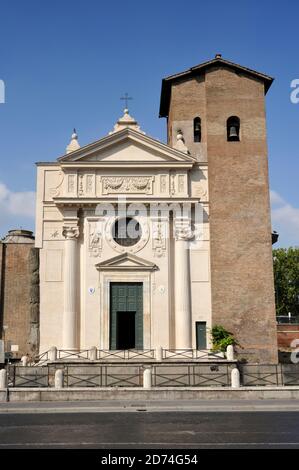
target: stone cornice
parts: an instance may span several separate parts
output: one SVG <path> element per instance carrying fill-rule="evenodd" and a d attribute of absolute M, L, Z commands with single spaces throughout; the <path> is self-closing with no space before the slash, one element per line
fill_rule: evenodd
<path fill-rule="evenodd" d="M 151 168 L 183 168 L 190 169 L 194 166 L 195 162 L 177 161 L 154 162 L 144 161 L 105 161 L 103 162 L 99 161 L 95 162 L 85 161 L 81 162 L 77 161 L 75 162 L 62 162 L 60 165 L 61 168 L 97 168 L 101 169 L 108 168 L 134 168 L 138 169 Z"/>
<path fill-rule="evenodd" d="M 199 197 L 164 197 L 151 196 L 147 195 L 146 197 L 143 196 L 139 197 L 126 195 L 126 203 L 137 203 L 150 204 L 155 203 L 159 204 L 168 203 L 170 204 L 175 203 L 196 203 L 201 202 Z M 100 203 L 105 203 L 109 202 L 117 204 L 119 203 L 119 197 L 110 197 L 108 196 L 106 197 L 83 198 L 74 198 L 54 197 L 53 200 L 56 206 L 76 206 L 81 207 L 87 205 L 93 206 Z M 207 204 L 207 200 L 201 203 L 203 204 Z"/>
<path fill-rule="evenodd" d="M 35 165 L 39 167 L 48 166 L 52 167 L 56 167 L 57 169 L 70 168 L 101 168 L 99 169 L 108 168 L 173 168 L 188 168 L 188 169 L 200 167 L 208 167 L 208 162 L 206 161 L 201 162 L 197 161 L 191 162 L 181 161 L 183 162 L 175 161 L 156 162 L 142 161 L 138 162 L 134 161 L 125 161 L 119 162 L 115 161 L 95 162 L 82 161 L 70 162 L 36 162 Z"/>
<path fill-rule="evenodd" d="M 114 257 L 99 263 L 95 265 L 97 270 L 102 271 L 135 271 L 133 272 L 140 271 L 154 271 L 158 270 L 157 265 L 151 262 L 137 256 L 133 254 L 127 253 L 122 254 Z M 124 264 L 126 263 L 132 263 L 130 264 Z"/>
<path fill-rule="evenodd" d="M 105 149 L 126 140 L 130 140 L 132 142 L 138 143 L 149 149 L 157 151 L 162 155 L 175 161 L 196 162 L 195 158 L 171 147 L 168 145 L 134 130 L 126 128 L 125 129 L 105 137 L 99 140 L 68 154 L 58 158 L 58 162 L 73 162 L 86 157 L 91 156 L 95 153 Z"/>

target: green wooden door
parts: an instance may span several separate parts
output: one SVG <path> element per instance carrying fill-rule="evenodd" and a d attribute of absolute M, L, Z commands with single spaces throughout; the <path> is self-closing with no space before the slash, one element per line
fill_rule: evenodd
<path fill-rule="evenodd" d="M 200 322 L 196 322 L 196 349 L 198 350 L 202 349 L 206 349 L 207 345 L 206 334 L 206 322 L 204 322 L 198 321 Z"/>
<path fill-rule="evenodd" d="M 110 349 L 119 349 L 123 347 L 119 345 L 126 344 L 125 337 L 126 333 L 130 338 L 130 348 L 143 349 L 143 283 L 110 283 Z M 126 329 L 126 322 L 123 322 L 124 318 L 128 318 L 127 328 L 135 328 L 134 334 Z"/>

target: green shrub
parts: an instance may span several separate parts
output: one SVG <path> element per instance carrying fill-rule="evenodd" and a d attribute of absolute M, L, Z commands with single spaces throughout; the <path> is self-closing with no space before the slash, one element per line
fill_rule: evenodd
<path fill-rule="evenodd" d="M 212 343 L 213 347 L 212 348 L 213 351 L 217 351 L 226 352 L 226 349 L 228 345 L 236 345 L 238 344 L 234 337 L 232 333 L 228 332 L 223 326 L 219 325 L 214 325 L 211 329 L 211 333 Z"/>

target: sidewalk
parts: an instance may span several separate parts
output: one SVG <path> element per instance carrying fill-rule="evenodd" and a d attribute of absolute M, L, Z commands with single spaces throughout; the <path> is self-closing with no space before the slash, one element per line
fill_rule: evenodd
<path fill-rule="evenodd" d="M 151 401 L 109 400 L 86 402 L 82 401 L 78 402 L 30 402 L 8 403 L 0 403 L 0 414 L 25 413 L 31 414 L 40 413 L 98 413 L 121 412 L 206 412 L 243 412 L 278 411 L 282 412 L 287 411 L 299 411 L 299 400 L 282 400 L 276 399 L 274 400 L 208 400 L 172 400 Z"/>
<path fill-rule="evenodd" d="M 299 386 L 252 386 L 235 388 L 227 387 L 154 387 L 150 388 L 136 387 L 73 387 L 65 388 L 43 387 L 18 388 L 0 389 L 0 403 L 12 402 L 16 403 L 25 402 L 53 402 L 57 403 L 62 402 L 98 402 L 103 401 L 107 402 L 112 401 L 113 403 L 125 401 L 142 402 L 146 403 L 163 401 L 167 403 L 173 401 L 179 404 L 185 401 L 196 401 L 205 400 L 207 407 L 211 401 L 227 400 L 228 402 L 239 400 L 246 402 L 249 400 L 288 400 L 299 401 Z"/>

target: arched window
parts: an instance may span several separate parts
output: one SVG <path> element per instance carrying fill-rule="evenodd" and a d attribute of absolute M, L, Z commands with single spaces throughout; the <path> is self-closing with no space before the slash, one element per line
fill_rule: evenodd
<path fill-rule="evenodd" d="M 193 126 L 194 134 L 194 142 L 201 142 L 201 119 L 200 117 L 196 117 L 194 120 Z"/>
<path fill-rule="evenodd" d="M 240 119 L 236 116 L 232 116 L 227 119 L 227 141 L 240 141 Z"/>

